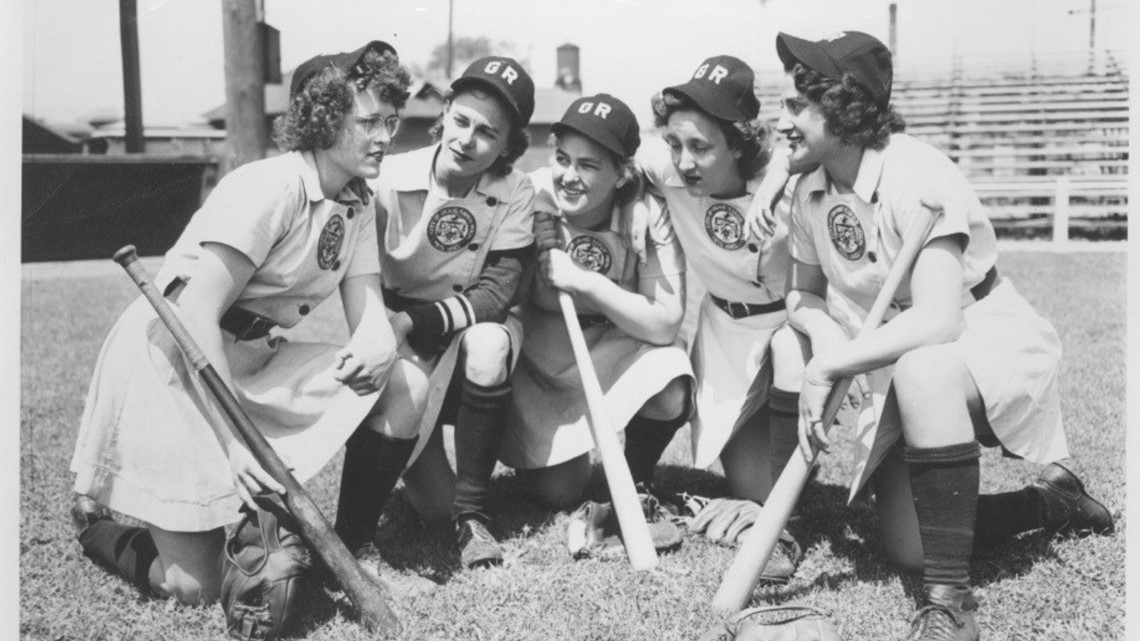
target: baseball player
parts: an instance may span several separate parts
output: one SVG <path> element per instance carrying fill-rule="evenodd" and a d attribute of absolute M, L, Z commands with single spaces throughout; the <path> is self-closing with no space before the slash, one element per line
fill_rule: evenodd
<path fill-rule="evenodd" d="M 692 268 L 707 292 L 701 303 L 691 359 L 697 379 L 696 414 L 692 421 L 692 446 L 695 466 L 707 467 L 720 457 L 733 499 L 714 502 L 697 515 L 692 529 L 705 530 L 710 537 L 730 542 L 754 521 L 757 511 L 796 445 L 797 400 L 803 361 L 799 340 L 786 324 L 784 290 L 787 259 L 787 210 L 783 205 L 772 214 L 772 204 L 782 195 L 788 174 L 767 171 L 770 158 L 769 129 L 757 120 L 760 105 L 753 92 L 754 72 L 740 59 L 722 55 L 703 60 L 688 82 L 665 89 L 652 100 L 656 125 L 662 129 L 665 145 L 646 145 L 637 156 L 652 191 L 664 197 L 676 235 Z M 795 540 L 786 532 L 764 574 L 771 581 L 788 580 L 801 555 Z"/>
<path fill-rule="evenodd" d="M 577 98 L 552 128 L 554 148 L 550 166 L 529 174 L 537 192 L 535 230 L 540 276 L 515 314 L 525 330 L 518 366 L 511 377 L 515 393 L 500 459 L 523 473 L 527 486 L 548 503 L 562 510 L 579 502 L 592 471 L 589 454 L 593 446 L 583 388 L 558 300 L 558 291 L 570 292 L 615 426 L 625 427 L 625 453 L 634 481 L 649 493 L 655 466 L 678 428 L 687 421 L 692 373 L 685 350 L 673 344 L 684 313 L 684 256 L 660 207 L 654 209 L 646 267 L 638 268 L 636 257 L 623 246 L 619 226 L 621 203 L 636 196 L 638 175 L 632 157 L 641 142 L 637 120 L 627 105 L 609 94 Z"/>
<path fill-rule="evenodd" d="M 786 70 L 778 130 L 790 141 L 792 167 L 817 167 L 797 181 L 792 205 L 788 305 L 790 323 L 810 340 L 811 352 L 800 397 L 800 434 L 805 449 L 828 446 L 819 418 L 831 383 L 841 377 L 867 373 L 874 401 L 864 406 L 858 433 L 858 460 L 851 496 L 870 480 L 888 555 L 903 568 L 922 573 L 925 603 L 913 621 L 909 640 L 970 640 L 980 638 L 968 573 L 971 550 L 1034 528 L 1106 533 L 1114 530 L 1110 512 L 1086 493 L 1068 458 L 1057 388 L 1060 348 L 1057 335 L 997 270 L 994 231 L 972 189 L 953 163 L 937 150 L 900 132 L 902 122 L 891 105 L 892 62 L 889 51 L 875 37 L 848 31 L 814 42 L 780 33 L 776 48 Z M 888 323 L 852 341 L 901 247 L 903 237 L 927 207 L 945 209 L 894 299 Z M 980 447 L 1001 447 L 1005 455 L 1047 465 L 1035 482 L 1020 491 L 979 497 Z"/>
<path fill-rule="evenodd" d="M 276 123 L 276 141 L 285 154 L 243 165 L 223 178 L 167 255 L 156 282 L 228 387 L 301 482 L 312 477 L 349 440 L 358 441 L 367 458 L 345 463 L 348 484 L 366 482 L 370 502 L 381 507 L 411 451 L 416 433 L 397 431 L 384 415 L 385 404 L 414 366 L 396 361 L 396 340 L 385 315 L 381 296 L 373 204 L 364 180 L 374 178 L 399 123 L 410 80 L 391 46 L 376 40 L 351 53 L 318 56 L 300 65 L 292 78 L 290 108 Z M 219 595 L 223 527 L 238 520 L 242 502 L 254 509 L 253 495 L 285 490 L 258 465 L 206 394 L 168 331 L 142 297 L 124 311 L 101 348 L 71 464 L 78 498 L 71 513 L 85 554 L 113 568 L 144 591 L 190 604 L 212 601 Z M 297 324 L 339 287 L 351 335 L 347 346 L 286 342 L 268 331 Z M 106 507 L 143 521 L 144 527 L 131 527 L 111 520 Z"/>
<path fill-rule="evenodd" d="M 428 521 L 454 521 L 463 566 L 474 567 L 501 563 L 502 549 L 488 529 L 487 492 L 500 445 L 511 393 L 510 370 L 522 340 L 517 326 L 504 324 L 525 267 L 533 262 L 532 218 L 534 190 L 525 174 L 511 167 L 528 146 L 526 126 L 534 110 L 534 83 L 518 61 L 503 57 L 487 57 L 474 61 L 451 86 L 434 145 L 388 159 L 383 178 L 375 184 L 385 301 L 403 354 L 420 368 L 413 393 L 398 417 L 422 435 L 413 463 L 405 475 L 406 488 L 421 517 Z M 441 420 L 455 423 L 456 470 L 453 475 L 442 445 Z M 427 402 L 417 401 L 425 388 Z"/>

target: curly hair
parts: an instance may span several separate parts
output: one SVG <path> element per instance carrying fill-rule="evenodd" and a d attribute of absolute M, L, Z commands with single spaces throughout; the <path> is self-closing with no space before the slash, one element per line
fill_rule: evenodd
<path fill-rule="evenodd" d="M 496 95 L 473 87 L 466 87 L 459 93 L 472 93 L 481 99 L 491 97 L 498 103 L 510 121 L 510 130 L 507 137 L 507 145 L 504 154 L 498 157 L 486 171 L 495 176 L 505 176 L 511 173 L 515 161 L 525 153 L 529 146 L 530 136 L 526 128 L 518 125 L 510 116 L 512 109 Z M 445 110 L 428 131 L 432 138 L 437 143 L 442 139 L 443 121 L 447 111 L 457 94 L 453 90 L 449 90 L 444 94 Z"/>
<path fill-rule="evenodd" d="M 290 101 L 287 111 L 275 119 L 273 137 L 279 149 L 286 151 L 305 151 L 331 148 L 346 116 L 354 111 L 354 86 L 357 91 L 378 90 L 380 100 L 401 109 L 408 99 L 411 80 L 408 70 L 400 65 L 396 56 L 390 52 L 379 53 L 369 50 L 351 72 L 329 66 L 312 77 Z"/>
<path fill-rule="evenodd" d="M 638 194 L 642 192 L 643 175 L 634 156 L 622 156 L 611 150 L 600 145 L 599 148 L 603 150 L 618 172 L 620 185 L 615 189 L 615 201 L 619 206 L 624 205 L 636 198 Z M 560 139 L 561 133 L 550 133 L 549 141 L 552 146 Z"/>
<path fill-rule="evenodd" d="M 879 106 L 850 73 L 844 73 L 840 79 L 831 79 L 797 62 L 789 71 L 793 73 L 794 86 L 810 100 L 820 105 L 829 131 L 836 136 L 845 144 L 880 150 L 886 147 L 891 133 L 905 131 L 905 121 L 891 104 L 885 109 Z"/>
<path fill-rule="evenodd" d="M 660 92 L 652 97 L 651 102 L 655 126 L 661 128 L 666 126 L 671 115 L 677 111 L 688 110 L 698 111 L 717 124 L 725 136 L 730 149 L 742 151 L 736 166 L 740 177 L 746 181 L 758 176 L 766 167 L 772 156 L 771 127 L 759 120 L 728 121 L 710 114 L 685 95 L 674 93 L 664 94 Z"/>

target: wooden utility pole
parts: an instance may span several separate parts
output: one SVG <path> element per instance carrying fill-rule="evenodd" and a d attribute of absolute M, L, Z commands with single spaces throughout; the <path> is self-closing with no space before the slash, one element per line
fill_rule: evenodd
<path fill-rule="evenodd" d="M 897 58 L 898 54 L 897 45 L 897 3 L 892 2 L 889 6 L 889 50 L 894 61 L 893 64 L 897 66 Z"/>
<path fill-rule="evenodd" d="M 1090 0 L 1089 40 L 1089 75 L 1094 75 L 1098 72 L 1097 63 L 1096 40 L 1096 0 Z"/>
<path fill-rule="evenodd" d="M 226 171 L 253 160 L 264 158 L 268 142 L 268 134 L 265 120 L 264 63 L 261 31 L 258 26 L 257 0 L 223 0 L 223 35 L 226 94 L 225 119 L 229 157 L 223 164 Z"/>
<path fill-rule="evenodd" d="M 125 138 L 125 148 L 128 153 L 141 153 L 145 151 L 145 143 L 143 134 L 141 90 L 136 0 L 119 0 L 120 16 L 120 32 L 123 72 Z"/>
<path fill-rule="evenodd" d="M 453 76 L 454 51 L 453 30 L 453 16 L 454 0 L 449 0 L 449 18 L 448 25 L 447 48 L 447 56 L 446 77 L 450 80 Z"/>

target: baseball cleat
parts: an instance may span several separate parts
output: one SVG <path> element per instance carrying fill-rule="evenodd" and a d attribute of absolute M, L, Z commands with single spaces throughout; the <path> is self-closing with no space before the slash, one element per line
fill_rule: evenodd
<path fill-rule="evenodd" d="M 111 520 L 112 516 L 109 510 L 86 495 L 77 495 L 70 509 L 70 514 L 76 538 L 80 536 L 91 524 L 101 520 Z"/>
<path fill-rule="evenodd" d="M 469 569 L 480 567 L 488 567 L 501 565 L 503 560 L 502 551 L 500 544 L 489 531 L 483 522 L 475 518 L 466 518 L 456 522 L 457 541 L 460 549 L 460 555 L 463 566 Z"/>
<path fill-rule="evenodd" d="M 1111 534 L 1114 530 L 1114 522 L 1111 514 L 1105 506 L 1087 494 L 1080 479 L 1066 468 L 1056 463 L 1052 463 L 1043 469 L 1031 486 L 1041 493 L 1045 506 L 1045 516 L 1046 528 L 1058 534 L 1067 534 L 1086 535 L 1091 533 L 1100 534 Z"/>
<path fill-rule="evenodd" d="M 941 585 L 926 585 L 924 591 L 926 604 L 918 612 L 912 621 L 910 631 L 905 641 L 978 641 L 980 637 L 976 619 L 977 601 L 973 598 L 971 588 L 963 586 Z"/>

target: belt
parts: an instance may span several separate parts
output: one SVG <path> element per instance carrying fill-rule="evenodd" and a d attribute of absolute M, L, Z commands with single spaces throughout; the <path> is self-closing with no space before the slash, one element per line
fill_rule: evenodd
<path fill-rule="evenodd" d="M 730 316 L 735 319 L 785 310 L 786 306 L 784 298 L 765 304 L 753 304 L 729 301 L 720 298 L 710 294 L 710 298 L 715 305 Z"/>
<path fill-rule="evenodd" d="M 996 266 L 990 268 L 981 282 L 970 289 L 970 293 L 974 297 L 975 301 L 979 301 L 989 294 L 997 283 L 998 279 L 998 274 Z"/>
<path fill-rule="evenodd" d="M 220 320 L 219 325 L 222 330 L 232 333 L 237 341 L 248 341 L 260 339 L 268 335 L 269 331 L 277 325 L 274 321 L 238 307 L 231 307 L 225 312 Z"/>
<path fill-rule="evenodd" d="M 600 326 L 610 326 L 612 323 L 609 318 L 601 314 L 580 314 L 577 316 L 580 327 L 584 330 L 588 328 Z"/>

